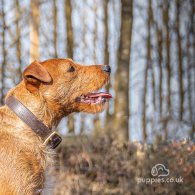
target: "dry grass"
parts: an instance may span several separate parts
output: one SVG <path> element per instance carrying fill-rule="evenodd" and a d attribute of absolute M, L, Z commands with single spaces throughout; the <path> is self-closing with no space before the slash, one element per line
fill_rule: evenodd
<path fill-rule="evenodd" d="M 66 138 L 63 145 L 59 148 L 58 155 L 59 165 L 56 169 L 55 174 L 56 176 L 54 192 L 51 194 L 66 195 L 86 195 L 90 194 L 99 195 L 109 194 L 116 195 L 143 194 L 189 194 L 187 195 L 194 194 L 195 189 L 195 185 L 194 181 L 195 177 L 195 145 L 192 141 L 186 140 L 178 142 L 166 142 L 155 145 L 151 145 L 138 143 L 118 143 L 110 138 L 94 138 L 79 137 L 75 138 Z M 151 168 L 158 163 L 163 163 L 170 171 L 169 176 L 163 178 L 172 178 L 183 177 L 183 183 L 158 183 L 148 184 L 142 183 L 138 184 L 137 179 L 141 177 L 144 178 L 156 178 L 151 175 Z"/>

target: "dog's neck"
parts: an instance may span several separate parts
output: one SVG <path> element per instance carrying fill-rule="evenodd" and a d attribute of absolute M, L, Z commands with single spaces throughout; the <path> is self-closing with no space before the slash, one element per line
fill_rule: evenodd
<path fill-rule="evenodd" d="M 49 102 L 44 99 L 41 94 L 37 92 L 38 93 L 33 94 L 28 91 L 24 86 L 25 85 L 24 82 L 21 82 L 21 83 L 11 90 L 8 94 L 8 96 L 12 95 L 14 96 L 25 106 L 40 120 L 48 127 L 51 129 L 56 127 L 59 123 L 62 117 L 64 117 L 61 115 L 63 114 L 58 111 L 54 110 L 56 107 L 52 105 L 52 102 Z M 14 113 L 10 112 L 10 114 L 14 115 Z M 17 116 L 16 120 L 20 120 Z"/>

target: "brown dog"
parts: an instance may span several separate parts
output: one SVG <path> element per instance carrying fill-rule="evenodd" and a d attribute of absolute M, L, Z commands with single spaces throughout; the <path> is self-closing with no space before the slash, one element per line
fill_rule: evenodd
<path fill-rule="evenodd" d="M 42 62 L 34 62 L 25 69 L 23 75 L 25 79 L 14 88 L 10 90 L 6 98 L 14 97 L 40 121 L 47 127 L 50 131 L 55 128 L 63 117 L 73 112 L 81 112 L 96 113 L 104 110 L 106 99 L 111 98 L 110 94 L 104 93 L 94 93 L 94 91 L 98 90 L 108 82 L 110 73 L 110 67 L 105 65 L 82 66 L 69 59 L 52 59 Z M 0 108 L 0 195 L 16 195 L 39 194 L 44 185 L 44 173 L 47 163 L 49 160 L 51 149 L 45 144 L 43 144 L 44 138 L 40 136 L 31 127 L 20 118 L 18 114 L 13 111 L 9 106 L 6 105 Z M 28 122 L 34 124 L 31 118 L 24 116 Z M 37 125 L 38 132 L 44 134 Z M 10 102 L 14 104 L 11 98 Z"/>

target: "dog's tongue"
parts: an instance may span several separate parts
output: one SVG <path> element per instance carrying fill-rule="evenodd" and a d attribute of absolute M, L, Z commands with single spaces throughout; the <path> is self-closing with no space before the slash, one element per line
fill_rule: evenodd
<path fill-rule="evenodd" d="M 105 98 L 109 98 L 107 99 L 112 98 L 112 95 L 108 93 L 102 92 L 98 92 L 100 93 L 91 93 L 87 94 L 87 97 L 94 98 L 102 97 Z"/>

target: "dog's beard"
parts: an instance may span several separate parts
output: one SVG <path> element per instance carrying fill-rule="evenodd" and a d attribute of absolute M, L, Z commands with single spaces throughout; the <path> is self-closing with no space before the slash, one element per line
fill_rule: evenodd
<path fill-rule="evenodd" d="M 107 102 L 102 102 L 104 103 L 93 104 L 89 103 L 89 104 L 84 103 L 80 103 L 78 109 L 79 107 L 78 111 L 80 112 L 84 112 L 93 114 L 102 112 L 106 108 Z"/>

